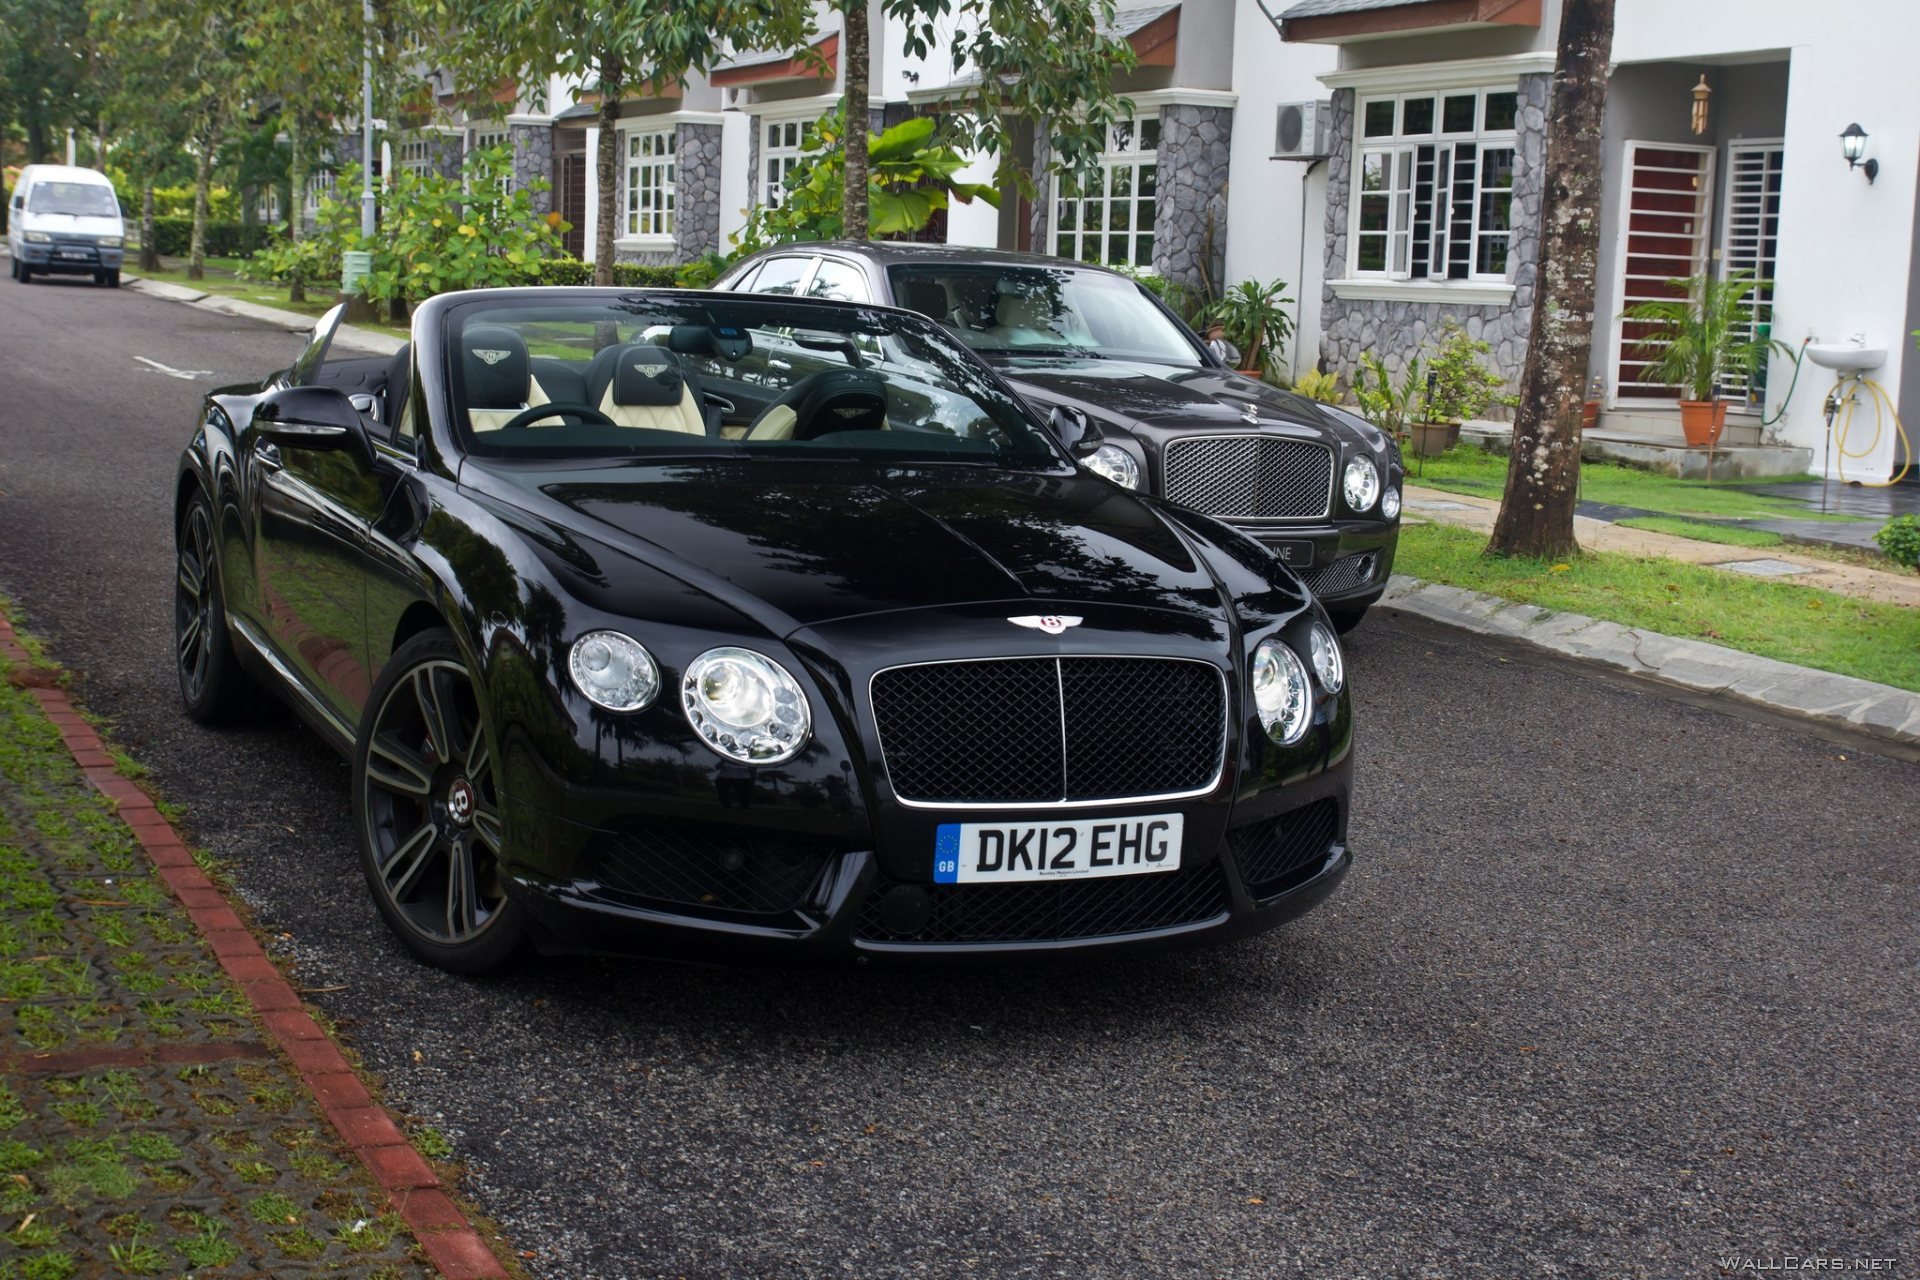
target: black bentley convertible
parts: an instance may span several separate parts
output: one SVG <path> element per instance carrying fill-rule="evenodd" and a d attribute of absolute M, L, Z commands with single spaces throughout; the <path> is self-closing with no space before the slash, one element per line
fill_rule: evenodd
<path fill-rule="evenodd" d="M 526 941 L 548 949 L 781 957 L 947 958 L 1085 946 L 1162 945 L 1245 935 L 1299 915 L 1344 877 L 1352 718 L 1340 646 L 1324 612 L 1278 559 L 1226 524 L 1127 490 L 1074 464 L 1084 427 L 1067 413 L 1043 422 L 982 361 L 925 317 L 869 305 L 704 293 L 535 288 L 442 295 L 418 308 L 410 346 L 391 360 L 328 360 L 332 316 L 291 370 L 210 396 L 177 473 L 176 653 L 187 711 L 213 721 L 265 686 L 349 758 L 360 860 L 380 912 L 410 949 L 436 964 L 473 972 L 502 964 Z"/>
<path fill-rule="evenodd" d="M 920 312 L 938 321 L 1003 375 L 1021 397 L 1044 414 L 1059 407 L 1082 417 L 1090 429 L 1075 452 L 1082 464 L 1129 488 L 1159 495 L 1225 520 L 1266 544 L 1300 574 L 1341 632 L 1351 629 L 1385 590 L 1397 545 L 1404 473 L 1398 450 L 1387 435 L 1348 410 L 1317 403 L 1229 370 L 1179 319 L 1136 281 L 1104 268 L 1036 255 L 974 248 L 874 242 L 782 245 L 741 261 L 715 287 L 729 291 L 887 303 Z"/>

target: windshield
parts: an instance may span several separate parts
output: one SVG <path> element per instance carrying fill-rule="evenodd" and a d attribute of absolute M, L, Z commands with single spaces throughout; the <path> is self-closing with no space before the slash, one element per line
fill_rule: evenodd
<path fill-rule="evenodd" d="M 994 357 L 1094 356 L 1198 368 L 1204 362 L 1192 338 L 1133 281 L 1111 273 L 1062 267 L 917 264 L 889 267 L 889 276 L 898 304 L 939 319 L 975 351 Z"/>
<path fill-rule="evenodd" d="M 33 187 L 27 203 L 27 211 L 34 213 L 118 217 L 119 210 L 112 188 L 101 184 L 74 182 L 40 182 Z"/>
<path fill-rule="evenodd" d="M 581 289 L 564 296 L 503 291 L 449 308 L 446 317 L 453 419 L 473 455 L 528 458 L 718 456 L 865 459 L 888 462 L 951 462 L 1050 468 L 1066 463 L 1056 444 L 1017 400 L 943 331 L 923 318 L 863 306 L 718 293 L 623 293 Z"/>

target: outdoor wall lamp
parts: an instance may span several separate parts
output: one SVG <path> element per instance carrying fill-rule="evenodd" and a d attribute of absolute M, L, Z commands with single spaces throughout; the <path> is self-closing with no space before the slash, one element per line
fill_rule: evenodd
<path fill-rule="evenodd" d="M 1840 135 L 1844 155 L 1850 168 L 1862 168 L 1870 185 L 1875 181 L 1879 167 L 1876 159 L 1863 159 L 1868 136 L 1858 123 L 1852 123 Z"/>

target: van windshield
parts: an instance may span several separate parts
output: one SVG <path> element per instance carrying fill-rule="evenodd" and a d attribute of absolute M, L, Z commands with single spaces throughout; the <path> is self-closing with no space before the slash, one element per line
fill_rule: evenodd
<path fill-rule="evenodd" d="M 35 185 L 29 195 L 27 210 L 32 213 L 117 217 L 120 212 L 112 188 L 105 185 L 76 182 L 43 182 Z"/>

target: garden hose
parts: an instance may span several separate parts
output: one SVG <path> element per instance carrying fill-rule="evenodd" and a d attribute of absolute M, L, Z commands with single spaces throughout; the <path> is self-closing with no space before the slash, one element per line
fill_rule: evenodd
<path fill-rule="evenodd" d="M 1799 350 L 1790 351 L 1794 364 L 1794 372 L 1785 395 L 1772 415 L 1764 418 L 1761 424 L 1763 428 L 1775 425 L 1785 414 L 1798 381 L 1802 367 L 1805 348 L 1814 340 L 1810 335 L 1802 340 Z"/>
<path fill-rule="evenodd" d="M 1839 477 L 1843 482 L 1878 488 L 1889 487 L 1901 481 L 1912 466 L 1911 444 L 1893 401 L 1881 384 L 1855 373 L 1840 375 L 1828 396 L 1828 404 L 1837 411 L 1839 426 L 1834 435 L 1834 445 L 1838 460 Z M 1885 481 L 1846 481 L 1845 470 L 1847 459 L 1866 459 L 1878 451 L 1884 431 L 1884 419 L 1890 416 L 1903 460 L 1898 470 Z M 1865 448 L 1850 449 L 1849 442 L 1861 386 L 1867 388 L 1872 394 L 1875 411 L 1873 436 Z"/>

